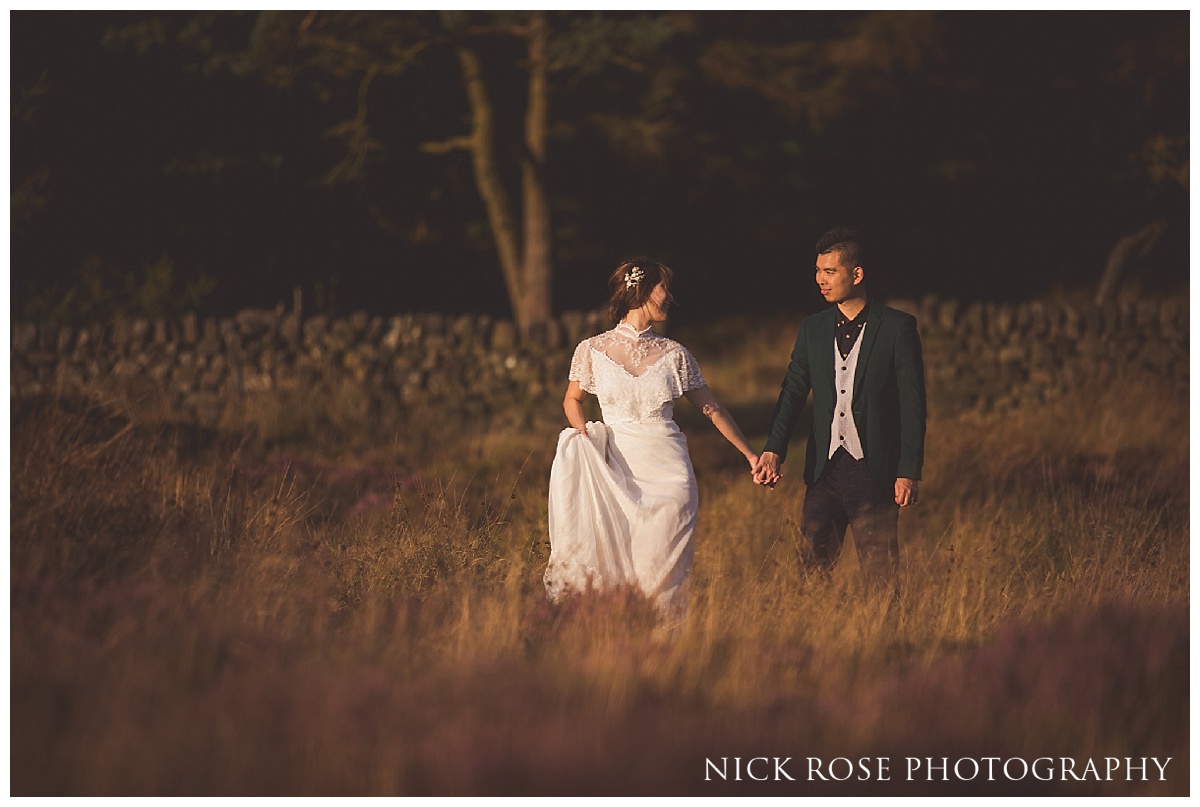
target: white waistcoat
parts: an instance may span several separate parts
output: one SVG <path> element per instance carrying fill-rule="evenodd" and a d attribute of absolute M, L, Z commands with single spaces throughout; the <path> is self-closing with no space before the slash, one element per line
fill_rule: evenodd
<path fill-rule="evenodd" d="M 863 339 L 861 329 L 855 339 L 852 349 L 846 358 L 842 357 L 838 348 L 836 334 L 833 343 L 836 397 L 832 420 L 831 435 L 828 458 L 832 457 L 839 447 L 843 447 L 855 460 L 861 460 L 864 454 L 851 407 L 854 391 L 853 385 L 855 372 Z"/>

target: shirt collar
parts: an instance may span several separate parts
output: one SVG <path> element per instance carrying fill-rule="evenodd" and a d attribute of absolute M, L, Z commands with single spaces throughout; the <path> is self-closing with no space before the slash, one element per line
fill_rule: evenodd
<path fill-rule="evenodd" d="M 838 326 L 849 325 L 854 325 L 865 321 L 871 306 L 871 299 L 868 297 L 866 303 L 857 315 L 852 320 L 848 320 L 838 307 L 836 317 L 836 322 Z"/>
<path fill-rule="evenodd" d="M 652 325 L 649 325 L 645 328 L 639 331 L 631 325 L 623 321 L 617 324 L 614 330 L 632 338 L 639 338 L 648 335 L 652 329 Z"/>

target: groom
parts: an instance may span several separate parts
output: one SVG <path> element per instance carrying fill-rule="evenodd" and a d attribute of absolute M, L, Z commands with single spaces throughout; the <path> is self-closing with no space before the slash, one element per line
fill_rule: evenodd
<path fill-rule="evenodd" d="M 802 511 L 801 532 L 811 544 L 815 562 L 829 571 L 839 556 L 847 523 L 851 527 L 863 570 L 870 581 L 890 586 L 896 593 L 899 556 L 897 529 L 899 509 L 917 503 L 926 425 L 926 404 L 922 351 L 915 318 L 868 297 L 865 283 L 871 262 L 862 233 L 836 227 L 817 240 L 816 281 L 824 298 L 835 305 L 803 321 L 778 398 L 769 435 L 754 474 L 755 482 L 773 487 L 779 478 L 794 426 L 811 390 L 813 418 L 807 441 L 804 476 L 807 489 Z"/>

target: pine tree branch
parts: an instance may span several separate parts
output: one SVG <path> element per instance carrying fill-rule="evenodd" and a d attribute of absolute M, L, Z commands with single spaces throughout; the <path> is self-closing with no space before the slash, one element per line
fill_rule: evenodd
<path fill-rule="evenodd" d="M 474 142 L 473 138 L 469 136 L 459 136 L 442 141 L 431 141 L 420 144 L 420 150 L 425 153 L 436 154 L 444 154 L 460 150 L 468 150 L 472 149 Z"/>

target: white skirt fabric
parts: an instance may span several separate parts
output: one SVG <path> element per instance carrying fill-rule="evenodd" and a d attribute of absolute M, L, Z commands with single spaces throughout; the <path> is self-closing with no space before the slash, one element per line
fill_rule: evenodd
<path fill-rule="evenodd" d="M 549 497 L 549 531 L 552 549 L 544 580 L 549 596 L 556 601 L 571 591 L 600 590 L 635 585 L 663 611 L 679 615 L 686 605 L 685 587 L 692 564 L 698 504 L 696 483 L 685 437 L 672 420 L 629 423 L 588 422 L 586 437 L 572 427 L 561 432 L 550 476 Z"/>

